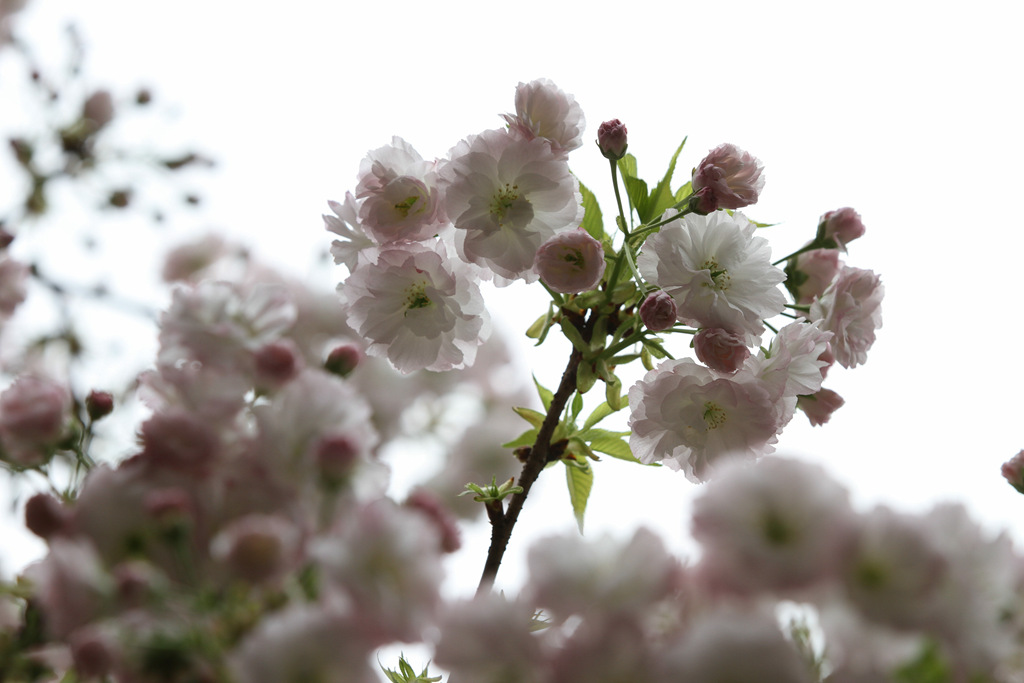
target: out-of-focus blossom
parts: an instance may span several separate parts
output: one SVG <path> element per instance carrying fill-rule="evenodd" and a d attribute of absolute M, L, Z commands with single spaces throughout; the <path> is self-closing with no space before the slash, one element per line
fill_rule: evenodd
<path fill-rule="evenodd" d="M 573 96 L 559 89 L 551 80 L 541 78 L 528 83 L 519 82 L 515 97 L 516 115 L 503 115 L 511 130 L 528 139 L 539 137 L 548 140 L 555 151 L 565 153 L 581 146 L 583 133 L 585 126 L 585 119 L 582 109 Z"/>
<path fill-rule="evenodd" d="M 490 332 L 489 318 L 477 283 L 466 270 L 447 256 L 439 242 L 434 249 L 419 244 L 381 250 L 377 264 L 363 264 L 339 288 L 347 302 L 350 324 L 369 342 L 368 355 L 388 358 L 399 371 L 406 373 L 422 369 L 441 371 L 464 367 L 473 363 L 477 348 Z"/>
<path fill-rule="evenodd" d="M 83 117 L 89 121 L 91 126 L 94 131 L 102 128 L 108 124 L 114 117 L 115 110 L 112 97 L 109 91 L 105 90 L 98 90 L 91 95 L 85 102 L 83 106 Z"/>
<path fill-rule="evenodd" d="M 357 212 L 362 229 L 379 244 L 383 245 L 398 241 L 420 241 L 431 237 L 447 224 L 437 185 L 436 163 L 424 160 L 412 146 L 400 137 L 394 135 L 391 145 L 372 150 L 360 165 L 356 198 L 363 200 Z"/>
<path fill-rule="evenodd" d="M 742 367 L 750 353 L 745 340 L 742 336 L 721 328 L 706 328 L 701 330 L 694 336 L 693 345 L 697 358 L 711 369 L 726 374 L 732 374 Z"/>
<path fill-rule="evenodd" d="M 578 293 L 594 289 L 600 283 L 606 267 L 602 245 L 584 230 L 580 228 L 558 234 L 544 242 L 536 252 L 535 269 L 543 282 L 556 292 L 565 293 Z"/>
<path fill-rule="evenodd" d="M 630 419 L 630 446 L 634 455 L 644 463 L 661 462 L 674 469 L 681 469 L 688 479 L 696 483 L 706 480 L 715 461 L 727 457 L 753 459 L 773 451 L 777 432 L 781 427 L 775 398 L 767 385 L 756 377 L 745 373 L 741 381 L 721 377 L 690 359 L 663 362 L 629 390 Z"/>
<path fill-rule="evenodd" d="M 229 577 L 256 584 L 272 581 L 295 567 L 299 559 L 300 531 L 288 520 L 278 515 L 253 514 L 239 518 L 220 531 L 212 540 L 210 551 L 213 559 L 222 564 Z"/>
<path fill-rule="evenodd" d="M 773 591 L 789 595 L 836 576 L 854 537 L 855 519 L 846 490 L 819 467 L 792 460 L 768 457 L 751 466 L 741 465 L 722 469 L 694 504 L 692 527 L 694 538 L 701 544 L 703 552 L 698 574 L 714 588 L 742 593 Z"/>
<path fill-rule="evenodd" d="M 1020 492 L 1024 494 L 1024 450 L 1022 450 L 1001 466 L 1001 475 L 1016 489 Z"/>
<path fill-rule="evenodd" d="M 28 575 L 32 582 L 36 599 L 42 608 L 46 618 L 46 627 L 50 634 L 57 638 L 65 638 L 76 629 L 103 615 L 110 605 L 109 601 L 113 588 L 113 581 L 102 565 L 95 549 L 87 539 L 74 539 L 56 538 L 50 541 L 48 555 L 39 563 L 31 566 Z"/>
<path fill-rule="evenodd" d="M 6 459 L 21 465 L 37 464 L 45 460 L 47 449 L 53 446 L 62 438 L 69 413 L 71 397 L 66 386 L 42 375 L 22 375 L 0 395 L 0 439 Z"/>
<path fill-rule="evenodd" d="M 878 275 L 869 270 L 843 266 L 838 276 L 820 298 L 812 302 L 809 315 L 811 320 L 822 320 L 821 328 L 835 333 L 831 343 L 837 362 L 850 369 L 867 361 L 867 352 L 875 341 L 876 330 L 882 326 L 881 302 L 884 295 L 884 288 Z"/>
<path fill-rule="evenodd" d="M 766 239 L 754 236 L 755 226 L 741 215 L 717 212 L 708 216 L 690 215 L 671 221 L 648 239 L 637 259 L 638 269 L 647 281 L 669 293 L 676 302 L 680 321 L 698 328 L 720 328 L 747 335 L 747 343 L 752 345 L 764 330 L 762 319 L 771 318 L 784 310 L 785 298 L 778 286 L 786 278 L 782 271 L 771 265 L 771 251 Z"/>
<path fill-rule="evenodd" d="M 822 216 L 820 223 L 824 223 L 824 237 L 835 241 L 839 249 L 846 252 L 846 244 L 864 235 L 866 231 L 859 214 L 853 208 L 845 207 L 837 210 L 828 212 Z"/>
<path fill-rule="evenodd" d="M 692 187 L 695 194 L 699 194 L 703 190 L 708 189 L 713 199 L 705 199 L 719 209 L 736 209 L 756 203 L 764 185 L 763 165 L 757 158 L 729 143 L 725 143 L 713 149 L 698 165 L 692 175 Z"/>
<path fill-rule="evenodd" d="M 611 160 L 615 161 L 622 158 L 625 154 L 628 146 L 627 131 L 626 127 L 618 118 L 603 122 L 599 127 L 597 142 L 603 156 Z"/>
<path fill-rule="evenodd" d="M 821 426 L 829 421 L 833 413 L 845 404 L 845 400 L 837 393 L 831 389 L 823 388 L 813 394 L 798 396 L 797 407 L 805 413 L 812 426 Z"/>
<path fill-rule="evenodd" d="M 162 279 L 167 283 L 191 281 L 199 277 L 211 266 L 233 250 L 220 235 L 210 234 L 181 245 L 169 251 L 165 257 L 162 272 Z"/>
<path fill-rule="evenodd" d="M 30 271 L 27 265 L 13 259 L 2 257 L 0 261 L 0 321 L 11 316 L 15 310 L 25 299 L 27 295 L 27 282 Z"/>
<path fill-rule="evenodd" d="M 95 390 L 91 390 L 85 399 L 85 405 L 88 416 L 93 421 L 97 421 L 110 414 L 114 408 L 114 400 L 113 395 L 109 392 Z"/>
<path fill-rule="evenodd" d="M 531 580 L 527 589 L 536 605 L 549 609 L 555 618 L 563 620 L 574 614 L 582 615 L 587 619 L 615 619 L 630 615 L 639 617 L 655 603 L 671 594 L 680 580 L 681 564 L 667 551 L 659 536 L 646 529 L 640 529 L 627 541 L 618 541 L 607 537 L 589 540 L 581 538 L 578 534 L 545 538 L 534 543 L 527 556 Z"/>
<path fill-rule="evenodd" d="M 676 324 L 678 311 L 675 302 L 669 294 L 662 290 L 657 290 L 646 297 L 640 307 L 639 312 L 641 319 L 647 328 L 654 332 L 664 331 L 672 328 Z"/>
<path fill-rule="evenodd" d="M 534 608 L 526 602 L 510 600 L 501 594 L 487 592 L 471 600 L 453 604 L 446 609 L 439 621 L 440 638 L 436 647 L 434 661 L 451 672 L 451 679 L 483 683 L 534 683 L 542 679 L 544 656 L 540 639 L 533 631 Z"/>
<path fill-rule="evenodd" d="M 775 683 L 812 683 L 807 663 L 802 660 L 792 643 L 784 636 L 775 620 L 767 614 L 749 613 L 723 608 L 701 618 L 692 627 L 669 652 L 666 658 L 666 672 L 656 680 L 701 681 L 771 681 Z"/>
<path fill-rule="evenodd" d="M 566 159 L 555 153 L 544 139 L 526 140 L 502 130 L 492 130 L 468 137 L 449 152 L 450 161 L 441 168 L 447 212 L 456 229 L 456 244 L 460 258 L 488 269 L 506 281 L 499 280 L 499 285 L 520 278 L 530 282 L 538 279 L 533 267 L 538 247 L 556 234 L 577 228 L 584 217 L 578 183 L 570 172 Z"/>

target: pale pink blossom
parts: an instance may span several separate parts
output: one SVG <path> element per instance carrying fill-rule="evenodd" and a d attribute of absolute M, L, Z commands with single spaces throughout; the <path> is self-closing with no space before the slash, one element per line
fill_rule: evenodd
<path fill-rule="evenodd" d="M 1024 493 L 1024 450 L 1022 450 L 1001 466 L 1001 475 L 1017 490 Z"/>
<path fill-rule="evenodd" d="M 873 271 L 844 266 L 835 280 L 817 301 L 812 302 L 809 315 L 811 320 L 822 320 L 821 328 L 835 333 L 831 342 L 837 363 L 850 369 L 867 361 L 867 352 L 875 341 L 876 330 L 882 326 L 881 303 L 884 293 L 884 288 L 879 277 Z"/>
<path fill-rule="evenodd" d="M 545 659 L 540 634 L 532 632 L 534 609 L 528 602 L 508 599 L 504 594 L 484 592 L 473 599 L 452 604 L 445 610 L 439 621 L 440 638 L 436 647 L 434 661 L 451 672 L 451 679 L 477 683 L 534 683 L 541 680 Z"/>
<path fill-rule="evenodd" d="M 693 345 L 696 356 L 699 360 L 712 369 L 725 374 L 731 374 L 739 370 L 750 355 L 749 349 L 743 336 L 720 328 L 706 328 L 701 330 L 694 336 Z"/>
<path fill-rule="evenodd" d="M 533 267 L 537 251 L 542 244 L 555 235 L 579 227 L 583 217 L 578 182 L 570 172 L 566 159 L 555 153 L 544 139 L 526 140 L 507 131 L 492 130 L 468 137 L 449 152 L 450 161 L 441 168 L 447 212 L 456 229 L 456 246 L 462 259 L 488 269 L 500 277 L 499 285 L 518 278 L 531 282 L 538 279 Z"/>
<path fill-rule="evenodd" d="M 238 518 L 220 530 L 211 542 L 210 553 L 212 558 L 221 564 L 229 577 L 255 584 L 271 582 L 282 577 L 287 571 L 294 569 L 300 559 L 301 532 L 292 522 L 280 515 L 253 514 Z"/>
<path fill-rule="evenodd" d="M 841 265 L 838 251 L 831 249 L 817 249 L 800 254 L 796 257 L 794 281 L 792 285 L 795 289 L 794 294 L 798 304 L 805 305 L 820 297 L 838 275 Z"/>
<path fill-rule="evenodd" d="M 771 251 L 766 239 L 754 236 L 755 226 L 740 214 L 730 215 L 725 212 L 716 212 L 708 216 L 689 215 L 666 224 L 660 231 L 647 239 L 637 259 L 638 269 L 646 280 L 670 294 L 677 304 L 679 321 L 700 328 L 721 328 L 746 335 L 748 344 L 754 344 L 764 329 L 762 320 L 776 315 L 784 309 L 785 297 L 778 286 L 785 278 L 785 273 L 771 265 Z"/>
<path fill-rule="evenodd" d="M 703 554 L 697 570 L 704 583 L 718 589 L 746 593 L 773 591 L 791 595 L 837 575 L 854 536 L 855 519 L 847 491 L 820 467 L 788 459 L 767 457 L 752 465 L 736 465 L 722 468 L 694 504 L 692 523 L 693 536 L 702 546 Z"/>
<path fill-rule="evenodd" d="M 0 394 L 0 440 L 3 444 L 4 458 L 21 465 L 37 464 L 45 460 L 47 449 L 52 448 L 63 435 L 70 410 L 71 398 L 67 387 L 48 377 L 28 374 L 18 377 L 14 383 Z"/>
<path fill-rule="evenodd" d="M 366 354 L 388 358 L 399 371 L 406 373 L 422 369 L 441 371 L 464 367 L 473 363 L 477 349 L 489 333 L 490 323 L 478 285 L 469 273 L 449 258 L 439 242 L 433 249 L 425 245 L 409 245 L 404 248 L 383 249 L 376 264 L 363 264 L 338 288 L 346 299 L 350 325 L 369 342 Z"/>
<path fill-rule="evenodd" d="M 560 233 L 544 242 L 537 251 L 534 268 L 544 283 L 554 291 L 562 293 L 577 293 L 595 289 L 600 283 L 606 267 L 602 245 L 581 228 Z"/>
<path fill-rule="evenodd" d="M 329 596 L 316 602 L 294 604 L 269 613 L 248 633 L 228 656 L 229 667 L 234 679 L 242 683 L 282 683 L 286 681 L 329 681 L 333 683 L 378 683 L 380 679 L 368 663 L 371 646 L 363 636 L 361 626 L 346 601 L 336 596 Z"/>
<path fill-rule="evenodd" d="M 327 201 L 333 215 L 322 214 L 326 230 L 337 235 L 343 239 L 333 241 L 330 250 L 335 262 L 346 266 L 350 272 L 356 267 L 361 253 L 368 254 L 374 252 L 375 242 L 367 235 L 360 222 L 358 216 L 362 202 L 349 191 L 343 204 L 335 201 Z"/>
<path fill-rule="evenodd" d="M 805 413 L 812 426 L 821 426 L 829 421 L 833 413 L 845 404 L 845 400 L 836 392 L 825 387 L 812 394 L 798 396 L 797 407 Z"/>
<path fill-rule="evenodd" d="M 626 127 L 618 118 L 603 122 L 599 127 L 597 142 L 603 156 L 611 160 L 615 161 L 622 158 L 625 154 L 628 144 Z"/>
<path fill-rule="evenodd" d="M 635 619 L 609 615 L 601 615 L 597 618 L 585 619 L 565 642 L 552 652 L 549 677 L 543 680 L 549 683 L 621 683 L 627 681 L 658 681 L 658 666 L 659 662 L 657 644 Z"/>
<path fill-rule="evenodd" d="M 195 280 L 220 259 L 232 252 L 232 247 L 219 235 L 212 233 L 173 248 L 165 256 L 161 275 L 164 282 L 181 282 Z"/>
<path fill-rule="evenodd" d="M 639 617 L 655 603 L 671 594 L 679 582 L 682 570 L 678 560 L 667 551 L 660 537 L 642 527 L 627 541 L 606 537 L 588 540 L 574 534 L 546 538 L 534 543 L 527 554 L 530 577 L 527 592 L 536 604 L 549 610 L 556 619 L 563 620 L 577 613 L 588 619 L 613 619 L 631 615 Z"/>
<path fill-rule="evenodd" d="M 400 137 L 394 136 L 390 145 L 370 151 L 360 165 L 359 180 L 355 194 L 356 198 L 363 200 L 357 212 L 362 229 L 379 244 L 383 245 L 402 240 L 419 241 L 427 239 L 438 233 L 447 223 L 437 184 L 436 162 L 424 160 L 412 146 Z"/>
<path fill-rule="evenodd" d="M 565 153 L 581 146 L 583 133 L 585 126 L 585 118 L 582 109 L 573 96 L 561 90 L 551 80 L 542 78 L 528 83 L 519 82 L 515 97 L 516 115 L 503 115 L 511 130 L 529 139 L 539 137 L 548 140 L 555 151 Z"/>
<path fill-rule="evenodd" d="M 34 597 L 43 610 L 47 631 L 56 638 L 65 638 L 78 628 L 103 615 L 109 610 L 113 589 L 113 581 L 103 566 L 94 546 L 86 539 L 55 538 L 51 541 L 48 555 L 40 562 L 31 566 L 26 572 L 33 585 Z"/>
<path fill-rule="evenodd" d="M 719 209 L 736 209 L 756 203 L 764 185 L 763 164 L 750 154 L 729 143 L 725 143 L 713 149 L 698 165 L 692 174 L 692 187 L 695 194 L 708 187 L 714 199 L 714 206 Z"/>
<path fill-rule="evenodd" d="M 678 312 L 675 302 L 669 294 L 662 290 L 657 290 L 646 297 L 640 307 L 639 312 L 641 319 L 649 330 L 656 332 L 664 331 L 672 328 L 676 324 Z"/>
<path fill-rule="evenodd" d="M 800 320 L 782 327 L 773 339 L 766 353 L 762 351 L 752 358 L 749 366 L 752 372 L 774 388 L 778 397 L 792 397 L 814 393 L 820 389 L 823 378 L 822 369 L 827 364 L 820 358 L 826 351 L 829 341 L 833 336 L 831 332 L 823 330 L 818 322 L 810 323 Z"/>
<path fill-rule="evenodd" d="M 418 512 L 398 506 L 388 499 L 379 499 L 344 511 L 336 520 L 332 529 L 311 542 L 310 554 L 323 573 L 324 583 L 343 592 L 351 598 L 365 638 L 377 644 L 398 640 L 415 641 L 433 620 L 440 604 L 440 587 L 443 576 L 440 537 L 435 527 Z"/>
<path fill-rule="evenodd" d="M 864 235 L 865 229 L 860 216 L 853 208 L 845 207 L 834 211 L 830 211 L 823 215 L 819 223 L 824 223 L 824 237 L 835 241 L 839 250 L 845 251 L 848 243 Z"/>
<path fill-rule="evenodd" d="M 801 658 L 792 644 L 783 634 L 775 620 L 769 615 L 723 608 L 700 618 L 677 644 L 669 648 L 666 659 L 666 671 L 658 680 L 715 682 L 734 681 L 770 681 L 774 683 L 812 683 L 808 665 Z"/>
<path fill-rule="evenodd" d="M 722 377 L 689 359 L 663 362 L 629 390 L 630 419 L 630 446 L 634 455 L 644 463 L 662 462 L 673 469 L 682 469 L 688 479 L 697 483 L 708 479 L 711 466 L 718 460 L 731 457 L 754 459 L 773 451 L 777 433 L 781 428 L 775 397 L 764 382 L 748 373 L 741 373 L 740 381 Z"/>

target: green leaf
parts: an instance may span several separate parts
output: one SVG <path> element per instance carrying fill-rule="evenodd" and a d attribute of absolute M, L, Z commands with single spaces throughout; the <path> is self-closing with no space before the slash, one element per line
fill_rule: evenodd
<path fill-rule="evenodd" d="M 634 462 L 640 462 L 632 453 L 628 443 L 621 437 L 628 436 L 629 432 L 616 432 L 600 429 L 591 429 L 577 435 L 588 442 L 593 450 L 609 455 L 618 459 Z"/>
<path fill-rule="evenodd" d="M 582 205 L 585 211 L 582 226 L 595 240 L 600 241 L 604 238 L 603 216 L 595 195 L 585 186 L 579 182 L 580 191 L 582 196 Z"/>
<path fill-rule="evenodd" d="M 589 345 L 584 341 L 580 332 L 570 320 L 564 318 L 561 322 L 561 328 L 565 337 L 571 342 L 576 349 L 585 355 L 589 353 Z"/>
<path fill-rule="evenodd" d="M 570 499 L 579 530 L 582 535 L 584 526 L 584 514 L 593 483 L 593 472 L 588 461 L 584 459 L 580 461 L 573 461 L 563 460 L 566 466 L 566 473 L 567 483 Z"/>
<path fill-rule="evenodd" d="M 501 445 L 501 448 L 517 448 L 525 446 L 534 446 L 539 429 L 535 428 L 524 432 L 517 438 Z"/>
<path fill-rule="evenodd" d="M 539 383 L 534 374 L 533 379 L 543 406 L 547 410 L 549 409 L 553 398 L 553 393 L 544 387 Z"/>
<path fill-rule="evenodd" d="M 650 219 L 645 217 L 648 213 L 647 208 L 649 199 L 647 183 L 641 179 L 624 176 L 623 180 L 631 206 L 637 213 L 641 222 L 645 223 Z"/>
<path fill-rule="evenodd" d="M 637 162 L 635 156 L 628 153 L 618 160 L 617 164 L 620 174 L 635 177 L 637 176 Z"/>
<path fill-rule="evenodd" d="M 678 203 L 690 196 L 692 193 L 692 185 L 690 181 L 688 181 L 677 190 L 674 195 L 675 202 Z"/>
<path fill-rule="evenodd" d="M 675 197 L 671 190 L 670 185 L 673 174 L 676 166 L 677 160 L 686 143 L 686 137 L 684 139 L 672 157 L 668 168 L 665 175 L 655 188 L 651 193 L 648 208 L 650 215 L 648 219 L 642 219 L 645 223 L 650 220 L 659 218 L 664 212 L 676 202 Z"/>
<path fill-rule="evenodd" d="M 594 371 L 593 364 L 584 360 L 579 365 L 577 369 L 576 383 L 577 391 L 582 394 L 587 393 L 593 387 L 597 380 L 597 376 Z"/>
<path fill-rule="evenodd" d="M 513 410 L 525 420 L 538 430 L 540 428 L 546 416 L 543 414 L 531 409 L 523 407 L 513 407 Z"/>
<path fill-rule="evenodd" d="M 589 430 L 606 417 L 612 414 L 616 411 L 610 407 L 608 403 L 604 402 L 595 409 L 586 420 L 582 428 L 585 433 L 588 429 Z"/>

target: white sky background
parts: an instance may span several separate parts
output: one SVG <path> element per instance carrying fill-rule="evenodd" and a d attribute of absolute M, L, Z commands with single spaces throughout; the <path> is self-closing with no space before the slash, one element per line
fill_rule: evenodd
<path fill-rule="evenodd" d="M 778 258 L 811 239 L 820 213 L 849 205 L 860 211 L 869 232 L 850 247 L 847 263 L 879 272 L 885 284 L 884 325 L 864 367 L 833 370 L 826 384 L 848 400 L 827 427 L 811 429 L 799 413 L 780 438 L 779 451 L 820 462 L 853 490 L 857 500 L 921 511 L 937 500 L 962 500 L 991 528 L 1009 527 L 1024 542 L 1024 501 L 1001 479 L 998 466 L 1024 446 L 1021 272 L 1024 232 L 1019 214 L 1024 146 L 1018 101 L 1024 53 L 1017 33 L 1024 13 L 1009 2 L 707 2 L 566 3 L 525 1 L 492 7 L 476 2 L 247 3 L 32 0 L 19 25 L 39 45 L 59 37 L 62 22 L 75 16 L 88 46 L 86 71 L 97 85 L 124 93 L 151 84 L 159 101 L 181 112 L 168 133 L 208 152 L 220 166 L 204 189 L 210 223 L 253 245 L 257 254 L 298 274 L 330 243 L 320 218 L 328 199 L 344 199 L 364 154 L 400 134 L 426 157 L 442 156 L 463 136 L 502 125 L 498 113 L 512 111 L 516 83 L 546 76 L 577 97 L 588 118 L 587 144 L 569 158 L 578 177 L 597 193 L 607 220 L 614 214 L 606 163 L 591 142 L 602 119 L 621 118 L 642 175 L 656 182 L 682 137 L 690 136 L 677 170 L 679 183 L 710 148 L 732 141 L 764 161 L 767 182 L 759 204 L 746 210 L 751 219 L 782 224 L 763 232 Z M 680 475 L 607 460 L 598 465 L 587 522 L 588 535 L 654 524 L 679 549 L 686 547 L 685 510 L 697 489 Z M 502 580 L 515 586 L 526 538 L 574 527 L 561 471 L 551 470 L 534 491 L 515 533 Z M 543 289 L 517 287 L 494 292 L 490 304 L 504 328 L 521 332 L 546 307 Z M 523 338 L 523 356 L 547 385 L 555 386 L 567 353 L 563 344 L 531 349 Z M 486 549 L 486 529 L 466 535 L 465 570 L 474 586 Z M 5 571 L 32 554 L 18 549 Z M 0 104 L 0 127 L 7 128 L 6 106 Z M 681 354 L 688 341 L 672 342 Z"/>

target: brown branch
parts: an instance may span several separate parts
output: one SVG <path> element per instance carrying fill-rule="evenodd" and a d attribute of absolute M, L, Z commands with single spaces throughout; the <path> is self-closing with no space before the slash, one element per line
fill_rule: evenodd
<path fill-rule="evenodd" d="M 479 594 L 491 589 L 516 522 L 532 486 L 548 462 L 551 446 L 551 439 L 566 405 L 576 389 L 577 370 L 582 360 L 582 353 L 574 347 L 557 389 L 554 394 L 544 420 L 538 432 L 536 440 L 523 467 L 517 485 L 523 488 L 522 492 L 512 496 L 507 510 L 503 516 L 489 514 L 492 527 L 491 542 L 477 592 Z M 584 339 L 589 340 L 592 327 L 586 323 L 581 330 Z M 568 319 L 562 324 L 575 324 Z"/>

